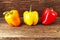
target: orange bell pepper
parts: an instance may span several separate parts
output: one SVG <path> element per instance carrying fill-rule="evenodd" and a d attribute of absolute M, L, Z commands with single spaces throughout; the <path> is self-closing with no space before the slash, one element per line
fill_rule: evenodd
<path fill-rule="evenodd" d="M 5 19 L 7 23 L 11 26 L 18 26 L 22 23 L 21 22 L 19 15 L 18 10 L 10 10 L 12 11 L 7 11 L 2 14 L 5 14 Z"/>

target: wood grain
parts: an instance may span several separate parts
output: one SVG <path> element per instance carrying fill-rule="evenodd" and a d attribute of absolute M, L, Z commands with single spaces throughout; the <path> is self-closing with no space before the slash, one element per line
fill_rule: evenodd
<path fill-rule="evenodd" d="M 23 12 L 30 9 L 29 8 L 29 7 L 32 3 L 33 7 L 32 5 L 33 10 L 35 10 L 39 12 L 39 17 L 41 15 L 43 10 L 45 9 L 43 8 L 50 7 L 54 8 L 54 10 L 58 12 L 59 15 L 57 16 L 60 16 L 60 0 L 17 0 L 19 1 L 15 0 L 1 0 L 0 3 L 0 17 L 3 17 L 3 14 L 2 13 L 7 10 L 16 9 L 18 10 L 21 16 L 22 16 Z"/>
<path fill-rule="evenodd" d="M 3 18 L 0 18 L 0 37 L 7 38 L 5 37 L 10 37 L 15 38 L 13 37 L 21 38 L 19 37 L 24 38 L 60 38 L 60 17 L 58 18 L 57 18 L 56 22 L 50 25 L 43 25 L 39 23 L 35 26 L 28 26 L 24 24 L 20 25 L 22 26 L 16 27 L 11 27 L 5 22 Z"/>

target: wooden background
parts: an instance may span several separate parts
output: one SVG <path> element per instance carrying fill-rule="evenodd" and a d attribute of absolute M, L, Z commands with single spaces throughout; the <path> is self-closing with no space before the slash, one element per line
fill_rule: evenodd
<path fill-rule="evenodd" d="M 2 17 L 5 16 L 3 14 L 4 11 L 6 11 L 6 10 L 17 9 L 22 17 L 22 15 L 25 10 L 29 10 L 29 7 L 32 4 L 33 6 L 32 7 L 33 7 L 33 10 L 35 10 L 39 12 L 39 17 L 41 15 L 44 8 L 46 8 L 46 7 L 51 7 L 54 8 L 55 11 L 57 11 L 59 15 L 58 16 L 59 16 L 59 18 L 60 18 L 60 0 L 0 0 L 0 18 Z M 32 32 L 34 32 L 41 29 L 42 28 L 42 30 L 45 30 L 45 31 L 48 30 L 46 33 L 48 34 L 47 32 L 52 32 L 52 31 L 55 32 L 56 30 L 59 30 L 56 32 L 57 37 L 59 35 L 60 36 L 60 27 L 59 26 L 60 26 L 60 19 L 58 19 L 58 22 L 56 22 L 55 24 L 45 27 L 45 29 L 44 29 L 44 27 L 43 27 L 44 25 L 39 25 L 39 27 L 36 27 L 36 26 L 32 27 L 32 31 L 30 31 L 32 35 Z M 13 31 L 16 30 L 15 28 L 11 28 L 7 26 L 7 24 L 2 22 L 1 19 L 0 19 L 0 24 L 2 24 L 0 25 L 1 27 L 0 27 L 0 31 L 5 32 L 5 33 L 7 32 L 10 33 L 10 30 L 13 32 Z M 60 38 L 42 38 L 40 39 L 38 38 L 38 39 L 36 38 L 35 40 L 60 40 Z M 21 27 L 21 28 L 16 28 L 20 30 L 21 29 L 22 30 L 22 28 L 23 28 L 23 31 L 25 30 L 28 30 L 27 32 L 30 30 L 31 30 L 31 28 L 30 27 L 25 27 L 25 29 L 24 29 L 24 27 Z M 13 40 L 13 38 L 10 38 L 10 39 L 6 38 L 6 40 L 11 40 L 11 39 Z M 19 38 L 15 38 L 15 40 L 19 40 Z M 55 34 L 51 35 L 52 33 L 51 33 L 50 36 L 52 36 L 55 35 Z M 38 35 L 40 33 L 40 31 L 39 32 L 37 32 Z M 18 34 L 20 31 L 17 31 Z M 11 29 L 15 29 L 12 31 Z M 22 39 L 22 40 L 26 40 L 26 39 Z M 30 40 L 34 40 L 34 39 L 30 39 Z M 52 29 L 49 31 L 50 28 Z M 8 31 L 5 31 L 6 30 L 8 29 Z M 34 27 L 35 27 L 35 30 L 34 30 Z M 27 40 L 29 40 L 28 38 Z M 38 28 L 41 27 L 41 28 Z M 30 29 L 27 28 L 30 28 Z M 4 30 L 4 31 L 1 30 Z M 28 33 L 27 33 L 28 36 Z M 42 33 L 40 34 L 41 35 Z M 4 39 L 1 39 L 4 40 Z M 10 30 L 9 29 L 10 28 Z M 22 32 L 22 33 L 24 33 Z M 6 24 L 6 25 L 5 24 Z M 23 25 L 24 26 L 24 25 Z M 5 26 L 5 27 L 4 26 Z M 7 26 L 7 27 L 6 26 Z M 4 28 L 3 28 L 4 27 Z M 1 32 L 0 32 L 1 33 Z M 44 34 L 44 33 L 43 34 Z M 49 35 L 48 35 L 49 36 Z M 21 39 L 20 39 L 21 40 Z"/>
<path fill-rule="evenodd" d="M 42 13 L 43 9 L 47 7 L 51 7 L 55 9 L 54 10 L 58 12 L 59 15 L 57 16 L 60 16 L 60 0 L 0 0 L 0 17 L 3 17 L 3 14 L 2 13 L 7 10 L 16 9 L 18 10 L 21 16 L 22 16 L 22 15 L 25 10 L 29 10 L 29 7 L 32 3 L 33 7 L 32 5 L 33 10 L 35 10 L 39 12 L 39 17 Z"/>

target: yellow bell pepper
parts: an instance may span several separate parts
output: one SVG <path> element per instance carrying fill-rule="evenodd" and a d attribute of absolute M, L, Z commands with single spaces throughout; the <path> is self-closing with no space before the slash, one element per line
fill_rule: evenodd
<path fill-rule="evenodd" d="M 31 11 L 32 9 L 32 4 L 30 7 L 30 11 L 25 11 L 23 14 L 24 23 L 28 25 L 36 25 L 38 22 L 38 12 L 36 11 Z"/>

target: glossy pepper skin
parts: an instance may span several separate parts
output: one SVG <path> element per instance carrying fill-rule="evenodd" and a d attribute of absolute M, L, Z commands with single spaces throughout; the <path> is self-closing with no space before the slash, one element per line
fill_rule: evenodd
<path fill-rule="evenodd" d="M 32 4 L 30 7 L 30 11 L 26 11 L 23 13 L 23 17 L 24 23 L 30 26 L 32 25 L 36 25 L 38 22 L 38 12 L 36 11 L 31 11 L 31 8 Z"/>
<path fill-rule="evenodd" d="M 11 26 L 16 26 L 16 27 L 20 25 L 21 23 L 21 21 L 19 15 L 18 10 L 10 10 L 12 11 L 7 11 L 2 14 L 5 14 L 5 21 Z"/>
<path fill-rule="evenodd" d="M 46 8 L 43 13 L 41 19 L 42 24 L 50 24 L 54 23 L 58 15 L 58 13 L 52 9 L 48 8 Z"/>
<path fill-rule="evenodd" d="M 36 25 L 38 22 L 38 12 L 36 11 L 28 12 L 30 11 L 25 11 L 23 15 L 24 23 L 28 25 Z"/>

